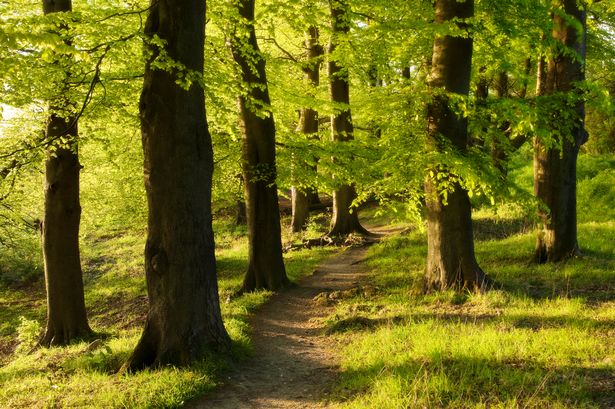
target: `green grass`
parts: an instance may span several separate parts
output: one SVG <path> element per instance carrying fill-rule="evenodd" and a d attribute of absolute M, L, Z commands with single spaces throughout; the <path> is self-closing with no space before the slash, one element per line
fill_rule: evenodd
<path fill-rule="evenodd" d="M 374 296 L 360 296 L 340 303 L 335 314 L 328 319 L 329 328 L 337 330 L 335 337 L 342 349 L 342 378 L 330 400 L 338 408 L 615 408 L 615 250 L 613 244 L 615 221 L 613 216 L 615 184 L 603 183 L 602 178 L 612 174 L 611 166 L 604 166 L 605 161 L 583 156 L 580 161 L 579 204 L 586 212 L 579 220 L 579 241 L 585 256 L 558 264 L 538 265 L 530 263 L 535 237 L 531 221 L 523 218 L 525 210 L 510 206 L 498 211 L 482 210 L 475 213 L 477 259 L 485 271 L 498 282 L 496 289 L 485 294 L 445 292 L 425 295 L 421 293 L 421 282 L 426 254 L 426 239 L 423 233 L 416 231 L 404 236 L 392 237 L 370 248 L 367 262 L 371 270 L 370 279 L 377 289 Z M 526 177 L 530 167 L 526 166 L 516 174 Z M 599 184 L 604 191 L 595 192 L 589 187 Z"/>
<path fill-rule="evenodd" d="M 422 295 L 421 282 L 426 253 L 424 232 L 414 231 L 385 240 L 369 249 L 368 260 L 374 290 L 340 302 L 327 322 L 336 351 L 340 352 L 342 376 L 329 398 L 334 406 L 349 408 L 606 408 L 615 406 L 615 342 L 615 233 L 613 157 L 581 156 L 579 164 L 579 240 L 584 257 L 553 265 L 530 264 L 534 241 L 532 211 L 513 204 L 475 212 L 476 252 L 481 265 L 498 283 L 496 289 L 484 295 L 449 292 Z M 176 407 L 216 386 L 217 374 L 233 358 L 212 356 L 188 368 L 168 368 L 131 374 L 115 373 L 136 345 L 147 309 L 143 264 L 144 230 L 90 232 L 83 237 L 82 254 L 87 305 L 91 323 L 104 342 L 92 351 L 85 342 L 66 347 L 12 353 L 19 339 L 26 341 L 44 325 L 45 303 L 39 260 L 32 250 L 29 261 L 18 262 L 0 252 L 5 280 L 0 287 L 0 407 L 14 408 L 83 407 Z M 221 304 L 225 324 L 233 340 L 233 356 L 238 359 L 251 352 L 248 316 L 272 294 L 264 291 L 233 298 L 246 268 L 246 230 L 219 219 L 215 224 Z M 287 272 L 294 281 L 309 272 L 336 248 L 317 248 L 286 253 Z M 327 229 L 328 217 L 323 214 L 312 221 L 306 233 L 294 235 L 284 230 L 284 242 L 295 242 L 322 234 Z M 510 176 L 528 190 L 532 169 L 527 163 L 515 167 Z M 372 208 L 361 212 L 375 224 L 391 224 L 391 217 Z M 31 249 L 37 249 L 35 237 Z"/>
<path fill-rule="evenodd" d="M 0 408 L 102 407 L 107 408 L 166 408 L 179 407 L 186 401 L 201 395 L 215 386 L 217 373 L 228 364 L 229 359 L 238 359 L 250 353 L 250 331 L 248 320 L 250 313 L 270 296 L 270 292 L 262 291 L 227 300 L 240 286 L 246 267 L 247 242 L 244 228 L 236 227 L 224 220 L 215 223 L 219 282 L 223 319 L 233 342 L 232 356 L 211 357 L 188 368 L 167 368 L 130 374 L 117 374 L 117 371 L 130 355 L 139 338 L 147 309 L 146 291 L 143 270 L 143 252 L 145 235 L 143 231 L 115 232 L 84 237 L 82 254 L 87 307 L 92 327 L 103 341 L 101 345 L 90 351 L 88 341 L 61 348 L 37 349 L 32 352 L 12 353 L 18 338 L 28 338 L 32 329 L 18 329 L 21 317 L 38 322 L 38 331 L 44 323 L 45 297 L 41 280 L 26 286 L 21 290 L 5 286 L 0 288 L 0 341 L 3 348 L 0 352 Z M 290 252 L 285 257 L 288 275 L 293 281 L 314 270 L 317 263 L 335 250 L 322 248 Z"/>

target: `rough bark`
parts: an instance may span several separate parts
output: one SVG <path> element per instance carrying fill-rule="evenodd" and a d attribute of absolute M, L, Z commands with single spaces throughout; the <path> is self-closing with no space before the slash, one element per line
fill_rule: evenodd
<path fill-rule="evenodd" d="M 545 75 L 539 82 L 540 94 L 544 96 L 561 95 L 572 95 L 578 97 L 572 108 L 562 102 L 556 111 L 547 114 L 552 120 L 550 126 L 560 127 L 557 138 L 561 148 L 555 147 L 537 137 L 534 141 L 534 194 L 546 207 L 538 211 L 543 225 L 536 242 L 535 258 L 536 262 L 556 262 L 580 253 L 577 237 L 576 208 L 576 162 L 580 146 L 588 139 L 584 127 L 584 104 L 580 97 L 581 91 L 577 87 L 576 83 L 584 80 L 586 12 L 578 6 L 576 0 L 559 0 L 558 3 L 567 16 L 563 16 L 557 12 L 553 14 L 554 27 L 552 33 L 553 39 L 576 54 L 572 55 L 568 52 L 559 52 L 547 62 L 546 70 L 539 69 L 538 73 Z M 573 25 L 568 23 L 568 19 L 574 19 L 582 28 L 580 33 Z"/>
<path fill-rule="evenodd" d="M 87 320 L 79 248 L 79 230 L 81 211 L 79 192 L 79 175 L 81 167 L 78 156 L 78 136 L 77 119 L 73 117 L 63 118 L 59 113 L 70 109 L 70 101 L 62 94 L 51 103 L 51 113 L 46 130 L 46 138 L 50 143 L 45 166 L 45 187 L 44 220 L 42 226 L 42 239 L 47 299 L 47 318 L 46 331 L 39 343 L 45 346 L 67 344 L 76 339 L 86 337 L 92 333 Z M 72 11 L 71 0 L 43 0 L 43 10 L 45 14 Z M 61 89 L 66 89 L 68 84 L 60 84 Z M 66 72 L 66 82 L 71 74 Z M 61 138 L 69 142 L 62 143 Z"/>
<path fill-rule="evenodd" d="M 259 289 L 277 290 L 287 285 L 289 281 L 286 275 L 282 254 L 280 219 L 276 179 L 275 144 L 275 126 L 273 116 L 269 108 L 270 104 L 265 67 L 265 61 L 259 50 L 254 27 L 254 0 L 239 0 L 237 4 L 240 20 L 237 25 L 235 34 L 231 41 L 232 54 L 242 73 L 242 79 L 248 89 L 247 94 L 240 95 L 238 99 L 242 137 L 242 156 L 249 243 L 249 266 L 240 292 L 247 292 Z"/>
<path fill-rule="evenodd" d="M 425 274 L 425 291 L 455 288 L 485 289 L 490 282 L 477 263 L 474 252 L 472 229 L 471 208 L 467 191 L 457 183 L 448 194 L 446 202 L 439 192 L 435 177 L 427 179 L 425 188 L 426 194 L 428 249 L 427 264 Z M 440 138 L 445 139 L 461 152 L 466 151 L 469 141 L 466 118 L 459 117 L 449 108 L 448 97 L 437 90 L 464 95 L 469 93 L 472 52 L 472 39 L 452 36 L 437 37 L 434 42 L 432 68 L 429 86 L 437 92 L 428 108 L 428 133 L 433 149 L 441 149 Z M 436 23 L 443 23 L 455 18 L 463 19 L 473 16 L 473 0 L 459 2 L 455 0 L 435 0 Z"/>
<path fill-rule="evenodd" d="M 148 233 L 145 250 L 145 269 L 149 301 L 149 310 L 143 334 L 133 354 L 125 366 L 129 370 L 166 365 L 185 365 L 204 357 L 207 351 L 226 351 L 230 346 L 230 340 L 223 325 L 219 306 L 211 206 L 211 193 L 213 166 L 212 144 L 206 121 L 202 84 L 192 83 L 187 91 L 176 83 L 177 73 L 158 70 L 150 66 L 159 51 L 155 45 L 149 45 L 152 56 L 146 63 L 143 89 L 139 105 L 144 156 L 144 177 L 148 203 Z M 157 36 L 166 42 L 165 50 L 171 58 L 199 74 L 204 68 L 203 51 L 205 35 L 205 2 L 197 0 L 152 0 L 144 32 L 148 38 Z"/>
<path fill-rule="evenodd" d="M 330 97 L 332 102 L 341 106 L 331 117 L 331 132 L 333 141 L 342 143 L 353 139 L 353 127 L 349 102 L 349 81 L 347 68 L 343 67 L 332 57 L 337 47 L 339 36 L 346 35 L 349 31 L 349 7 L 346 0 L 330 0 L 329 4 L 332 33 L 328 48 L 328 70 Z M 357 209 L 352 209 L 351 205 L 357 196 L 354 184 L 346 184 L 335 189 L 333 193 L 333 213 L 330 231 L 328 235 L 332 236 L 345 235 L 355 232 L 364 234 L 368 233 L 360 223 Z"/>
<path fill-rule="evenodd" d="M 323 49 L 318 42 L 319 36 L 317 27 L 309 27 L 307 34 L 307 38 L 305 44 L 307 51 L 306 63 L 304 65 L 305 80 L 309 88 L 313 88 L 318 86 L 320 81 L 320 75 L 321 57 L 323 53 Z M 317 204 L 320 202 L 315 189 L 309 189 L 306 191 L 296 187 L 292 187 L 292 197 L 291 195 L 292 206 L 291 231 L 298 232 L 304 229 L 309 216 L 309 211 L 312 204 Z M 309 138 L 318 139 L 318 112 L 311 108 L 305 107 L 301 109 L 298 131 L 304 134 Z"/>

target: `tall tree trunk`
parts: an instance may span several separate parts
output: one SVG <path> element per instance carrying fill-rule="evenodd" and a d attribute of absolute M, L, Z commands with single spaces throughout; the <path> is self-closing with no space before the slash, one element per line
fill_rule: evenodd
<path fill-rule="evenodd" d="M 211 195 L 213 164 L 212 144 L 205 116 L 204 91 L 201 84 L 192 83 L 187 91 L 176 83 L 178 72 L 169 72 L 152 67 L 152 62 L 160 52 L 157 45 L 149 44 L 151 56 L 146 63 L 143 89 L 140 101 L 140 114 L 144 156 L 144 177 L 149 209 L 148 220 L 148 235 L 145 250 L 145 269 L 150 307 L 142 337 L 125 367 L 130 370 L 167 365 L 185 365 L 204 357 L 207 350 L 226 351 L 230 346 L 230 340 L 222 322 L 219 304 L 212 224 Z M 152 0 L 144 34 L 150 39 L 156 36 L 165 41 L 165 52 L 174 60 L 196 73 L 203 73 L 206 2 L 198 0 Z"/>
<path fill-rule="evenodd" d="M 323 49 L 318 42 L 319 38 L 318 29 L 313 26 L 308 29 L 305 45 L 307 49 L 307 59 L 304 65 L 304 70 L 306 82 L 309 88 L 313 88 L 318 87 L 320 80 L 320 75 L 321 57 L 323 53 Z M 309 215 L 310 205 L 318 203 L 318 195 L 315 189 L 311 188 L 305 191 L 294 186 L 292 188 L 292 207 L 291 230 L 294 232 L 298 232 L 304 229 Z M 318 112 L 311 108 L 305 107 L 301 109 L 298 131 L 304 134 L 309 138 L 318 139 Z"/>
<path fill-rule="evenodd" d="M 62 111 L 69 111 L 71 103 L 65 94 L 61 94 L 51 104 L 51 114 L 47 124 L 46 137 L 50 142 L 45 169 L 45 212 L 42 230 L 43 251 L 47 299 L 47 319 L 46 330 L 40 342 L 44 346 L 68 344 L 75 339 L 87 336 L 92 332 L 87 322 L 79 247 L 79 230 L 81 211 L 79 192 L 79 175 L 81 167 L 78 156 L 78 136 L 77 119 L 68 114 L 66 118 L 61 117 Z M 43 10 L 45 14 L 72 11 L 71 0 L 43 0 Z M 68 83 L 60 84 L 60 89 L 67 89 Z M 66 83 L 71 73 L 66 72 Z M 60 60 L 68 57 L 59 56 Z M 60 141 L 68 140 L 67 144 Z"/>
<path fill-rule="evenodd" d="M 580 90 L 576 84 L 584 79 L 586 12 L 577 5 L 577 0 L 561 0 L 556 3 L 563 8 L 553 14 L 553 39 L 576 54 L 571 56 L 570 51 L 558 51 L 555 56 L 548 61 L 543 84 L 541 84 L 541 95 L 547 96 L 556 95 L 566 95 L 576 99 L 572 107 L 564 99 L 558 104 L 557 111 L 547 114 L 551 119 L 555 134 L 559 133 L 556 143 L 561 144 L 561 149 L 545 142 L 537 137 L 534 141 L 534 192 L 537 198 L 543 202 L 549 210 L 540 209 L 539 214 L 543 225 L 536 242 L 535 258 L 536 262 L 555 262 L 576 255 L 580 253 L 577 238 L 576 207 L 576 162 L 580 146 L 588 139 L 584 127 L 585 112 Z M 570 23 L 570 19 L 574 19 L 581 29 Z M 561 11 L 568 16 L 561 15 Z"/>
<path fill-rule="evenodd" d="M 273 116 L 269 108 L 270 104 L 265 67 L 265 61 L 258 47 L 254 26 L 254 0 L 239 0 L 237 4 L 240 19 L 235 29 L 235 34 L 231 41 L 232 55 L 242 71 L 242 79 L 248 88 L 247 95 L 240 95 L 238 99 L 242 137 L 242 154 L 249 243 L 249 266 L 240 292 L 247 292 L 262 288 L 272 290 L 277 290 L 287 285 L 289 281 L 286 275 L 282 252 L 280 218 L 276 178 L 275 145 L 275 126 Z"/>
<path fill-rule="evenodd" d="M 508 153 L 506 144 L 504 140 L 498 139 L 496 137 L 491 148 L 491 156 L 495 166 L 503 177 L 506 177 L 507 173 L 507 169 Z M 508 98 L 509 96 L 509 80 L 507 72 L 503 71 L 498 74 L 496 86 L 496 96 L 501 99 Z M 510 134 L 508 130 L 510 126 L 510 122 L 506 121 L 500 126 L 500 130 L 508 140 Z"/>
<path fill-rule="evenodd" d="M 446 202 L 438 192 L 437 175 L 426 180 L 426 194 L 428 246 L 427 264 L 425 274 L 425 287 L 427 291 L 451 288 L 465 288 L 484 289 L 488 283 L 488 279 L 477 263 L 474 252 L 472 228 L 471 209 L 468 192 L 455 182 L 453 188 L 448 194 Z M 435 90 L 439 88 L 448 93 L 463 95 L 469 94 L 472 51 L 472 39 L 468 37 L 443 36 L 435 38 L 434 45 L 430 87 Z M 466 152 L 469 141 L 466 118 L 462 118 L 453 112 L 449 106 L 449 97 L 445 94 L 436 94 L 428 107 L 428 134 L 435 149 L 442 149 L 439 138 L 446 139 L 461 152 Z M 435 0 L 436 22 L 441 24 L 454 19 L 465 19 L 473 16 L 473 0 L 461 2 L 454 0 Z M 466 27 L 461 21 L 460 28 Z"/>
<path fill-rule="evenodd" d="M 353 127 L 349 102 L 349 82 L 348 71 L 337 62 L 333 56 L 339 41 L 339 36 L 347 35 L 350 27 L 349 14 L 349 8 L 347 0 L 330 0 L 329 5 L 331 21 L 332 33 L 328 48 L 328 71 L 331 101 L 344 108 L 336 108 L 336 113 L 331 116 L 331 132 L 333 141 L 342 143 L 353 139 Z M 354 184 L 349 184 L 338 187 L 333 193 L 333 215 L 329 235 L 333 236 L 346 235 L 354 232 L 367 233 L 359 221 L 357 209 L 351 209 L 351 205 L 357 196 Z"/>

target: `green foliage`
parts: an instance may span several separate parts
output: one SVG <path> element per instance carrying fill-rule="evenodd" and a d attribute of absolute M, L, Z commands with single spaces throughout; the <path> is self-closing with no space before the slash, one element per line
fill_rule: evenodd
<path fill-rule="evenodd" d="M 17 337 L 18 345 L 15 351 L 16 354 L 22 354 L 30 352 L 37 345 L 42 329 L 40 323 L 34 320 L 30 320 L 25 317 L 21 316 L 19 318 L 20 323 L 17 329 Z"/>

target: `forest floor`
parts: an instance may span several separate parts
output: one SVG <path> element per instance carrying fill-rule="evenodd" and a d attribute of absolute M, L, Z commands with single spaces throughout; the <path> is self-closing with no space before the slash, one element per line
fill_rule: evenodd
<path fill-rule="evenodd" d="M 255 312 L 250 322 L 252 330 L 253 356 L 247 360 L 237 362 L 221 377 L 222 383 L 213 392 L 188 404 L 186 408 L 207 408 L 214 407 L 222 409 L 241 408 L 319 408 L 327 406 L 327 393 L 336 382 L 339 370 L 338 355 L 334 354 L 332 341 L 326 332 L 326 320 L 335 310 L 334 304 L 338 301 L 364 291 L 369 291 L 370 286 L 365 284 L 368 269 L 364 262 L 368 244 L 358 247 L 349 247 L 319 265 L 310 276 L 305 277 L 288 290 L 278 293 Z M 390 233 L 380 228 L 377 235 Z"/>

